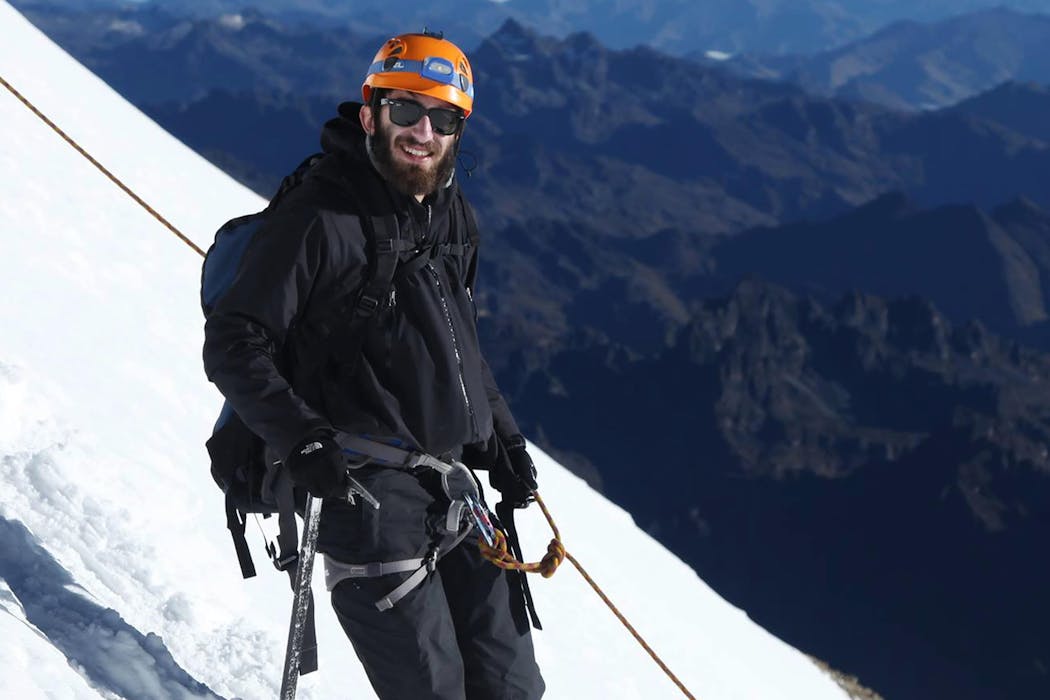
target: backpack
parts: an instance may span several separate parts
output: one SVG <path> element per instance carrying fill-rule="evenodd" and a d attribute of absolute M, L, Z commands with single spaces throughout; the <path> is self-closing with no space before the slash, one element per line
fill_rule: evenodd
<path fill-rule="evenodd" d="M 210 438 L 206 442 L 212 478 L 225 495 L 226 520 L 244 579 L 257 575 L 244 534 L 249 514 L 278 517 L 277 542 L 266 542 L 266 550 L 277 570 L 288 572 L 293 588 L 298 560 L 298 534 L 295 516 L 303 512 L 306 494 L 292 484 L 279 462 L 260 437 L 251 432 L 227 401 L 222 407 Z M 412 241 L 401 241 L 395 216 L 361 216 L 360 221 L 374 258 L 369 261 L 367 277 L 358 290 L 350 290 L 328 319 L 316 324 L 313 341 L 320 347 L 338 345 L 360 336 L 360 329 L 368 323 L 392 288 L 396 275 L 410 273 L 431 258 L 429 253 L 401 263 L 400 254 L 416 247 Z M 284 178 L 265 210 L 231 219 L 219 228 L 203 262 L 201 282 L 201 306 L 206 318 L 233 282 L 249 244 L 281 200 L 302 183 L 309 172 L 325 157 L 317 153 L 305 159 L 293 172 Z M 439 245 L 434 254 L 466 256 L 479 240 L 477 223 L 461 192 L 457 192 L 457 203 L 464 213 L 466 241 Z M 300 670 L 303 675 L 317 669 L 315 637 L 311 599 Z M 369 196 L 386 196 L 385 192 L 377 192 L 369 177 L 362 188 Z M 327 354 L 319 351 L 315 363 Z M 354 189 L 355 199 L 363 193 Z"/>

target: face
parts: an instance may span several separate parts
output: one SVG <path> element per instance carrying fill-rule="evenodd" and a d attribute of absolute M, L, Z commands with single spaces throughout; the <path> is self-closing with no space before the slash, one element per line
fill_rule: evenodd
<path fill-rule="evenodd" d="M 380 105 L 375 111 L 367 105 L 360 110 L 361 125 L 369 136 L 369 146 L 373 161 L 380 174 L 399 190 L 420 200 L 446 183 L 450 178 L 455 165 L 457 133 L 445 136 L 433 130 L 429 117 L 425 116 L 411 126 L 399 126 L 389 120 L 389 105 Z M 397 90 L 386 94 L 387 98 L 416 101 L 426 109 L 435 108 L 456 109 L 454 105 L 429 96 Z"/>

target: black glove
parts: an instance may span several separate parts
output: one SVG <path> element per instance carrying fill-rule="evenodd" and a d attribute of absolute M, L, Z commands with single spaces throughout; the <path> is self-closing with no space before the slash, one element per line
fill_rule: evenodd
<path fill-rule="evenodd" d="M 350 487 L 347 475 L 347 461 L 340 447 L 329 434 L 319 434 L 310 437 L 300 443 L 285 460 L 291 480 L 297 485 L 304 488 L 316 497 L 325 498 L 345 495 Z"/>
<path fill-rule="evenodd" d="M 467 444 L 463 446 L 461 461 L 466 465 L 474 469 L 485 470 L 492 469 L 500 455 L 499 440 L 494 432 L 487 441 L 483 442 Z"/>
<path fill-rule="evenodd" d="M 538 488 L 534 463 L 526 450 L 526 442 L 522 436 L 517 435 L 505 440 L 497 440 L 498 455 L 490 470 L 489 477 L 490 484 L 503 495 L 503 500 L 518 508 L 524 508 L 534 500 L 533 493 Z"/>

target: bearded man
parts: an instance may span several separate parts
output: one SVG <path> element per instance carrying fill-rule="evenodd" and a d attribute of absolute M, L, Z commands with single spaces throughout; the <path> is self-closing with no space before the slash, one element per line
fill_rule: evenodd
<path fill-rule="evenodd" d="M 479 349 L 473 293 L 478 260 L 476 224 L 454 176 L 459 144 L 475 98 L 472 72 L 464 52 L 439 34 L 424 33 L 395 36 L 381 47 L 363 80 L 363 104 L 345 102 L 321 134 L 324 153 L 278 201 L 248 243 L 231 286 L 207 317 L 204 354 L 206 371 L 244 423 L 264 441 L 297 486 L 324 500 L 318 542 L 335 611 L 378 696 L 385 699 L 529 700 L 543 696 L 544 684 L 535 660 L 520 575 L 506 572 L 481 558 L 477 545 L 478 532 L 456 506 L 462 497 L 449 474 L 431 465 L 456 465 L 489 470 L 489 481 L 513 507 L 527 506 L 536 487 L 535 470 L 517 426 Z M 464 491 L 480 496 L 480 484 L 467 470 Z M 406 467 L 398 454 L 426 455 Z M 385 274 L 376 270 L 395 260 Z"/>

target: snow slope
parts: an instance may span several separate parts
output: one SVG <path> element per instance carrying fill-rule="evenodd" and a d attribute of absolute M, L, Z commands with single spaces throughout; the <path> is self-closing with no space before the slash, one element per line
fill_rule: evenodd
<path fill-rule="evenodd" d="M 15 683 L 2 691 L 18 698 L 127 697 L 131 698 L 274 697 L 279 683 L 290 598 L 286 577 L 266 569 L 262 549 L 253 543 L 260 576 L 242 581 L 225 527 L 221 497 L 210 479 L 203 445 L 221 400 L 201 370 L 202 321 L 197 301 L 200 258 L 106 179 L 5 90 L 0 88 L 0 243 L 4 262 L 0 282 L 0 676 Z M 710 590 L 693 572 L 634 526 L 630 518 L 535 448 L 542 490 L 568 546 L 692 691 L 703 700 L 846 697 L 808 658 L 768 634 Z M 38 32 L 6 3 L 0 2 L 0 74 L 200 246 L 206 247 L 215 228 L 229 217 L 261 208 L 261 200 L 165 133 Z M 567 563 L 552 580 L 535 579 L 533 589 L 546 629 L 535 636 L 551 699 L 673 697 L 680 695 Z M 301 698 L 373 697 L 329 606 L 318 575 L 321 671 L 302 678 Z M 534 507 L 519 521 L 527 556 L 539 559 L 551 534 Z"/>

